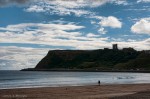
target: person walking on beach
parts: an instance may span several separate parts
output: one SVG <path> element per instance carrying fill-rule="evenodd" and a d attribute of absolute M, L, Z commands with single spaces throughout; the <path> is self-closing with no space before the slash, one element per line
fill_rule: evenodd
<path fill-rule="evenodd" d="M 98 82 L 99 87 L 101 83 L 99 79 Z"/>

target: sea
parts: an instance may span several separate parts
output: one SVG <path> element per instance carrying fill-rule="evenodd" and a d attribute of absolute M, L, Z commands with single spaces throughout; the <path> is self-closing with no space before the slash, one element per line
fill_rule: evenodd
<path fill-rule="evenodd" d="M 135 84 L 146 83 L 150 83 L 150 73 L 133 73 L 107 72 L 67 72 L 60 72 L 42 71 L 5 71 L 7 70 L 3 71 L 1 69 L 0 74 L 0 89 L 8 89 L 21 88 L 25 88 L 44 87 L 53 87 L 72 86 L 76 86 L 93 85 L 97 85 L 97 83 L 100 79 L 101 84 L 105 85 L 114 84 Z"/>

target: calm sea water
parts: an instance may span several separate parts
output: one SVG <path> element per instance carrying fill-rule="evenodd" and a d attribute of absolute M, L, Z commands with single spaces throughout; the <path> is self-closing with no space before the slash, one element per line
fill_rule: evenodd
<path fill-rule="evenodd" d="M 0 89 L 18 88 L 22 88 L 39 87 L 44 87 L 48 86 L 52 87 L 65 86 L 71 86 L 90 85 L 96 85 L 98 80 L 100 80 L 102 84 L 127 84 L 146 83 L 150 83 L 150 74 L 148 73 L 120 73 L 102 72 L 58 72 L 32 71 L 0 71 Z"/>

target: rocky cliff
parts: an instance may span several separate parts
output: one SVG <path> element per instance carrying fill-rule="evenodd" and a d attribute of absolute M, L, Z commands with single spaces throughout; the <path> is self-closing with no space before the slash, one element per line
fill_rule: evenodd
<path fill-rule="evenodd" d="M 118 69 L 122 70 L 126 70 L 133 69 L 133 70 L 138 69 L 150 69 L 150 54 L 143 52 L 139 52 L 133 49 L 114 50 L 110 49 L 106 49 L 104 50 L 100 49 L 98 50 L 55 50 L 49 51 L 47 55 L 39 62 L 35 68 L 36 69 L 91 69 L 106 70 L 110 70 L 114 69 L 118 70 Z"/>

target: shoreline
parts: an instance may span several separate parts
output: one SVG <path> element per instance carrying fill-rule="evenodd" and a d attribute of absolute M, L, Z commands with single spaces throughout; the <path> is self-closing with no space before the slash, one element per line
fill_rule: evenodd
<path fill-rule="evenodd" d="M 0 89 L 0 99 L 4 99 L 17 98 L 17 97 L 23 99 L 27 98 L 30 99 L 66 99 L 101 99 L 105 98 L 107 99 L 115 97 L 133 96 L 137 96 L 135 94 L 139 93 L 137 94 L 142 97 L 143 92 L 144 94 L 146 93 L 150 94 L 150 83 L 146 84 L 124 84 L 106 85 L 102 85 L 100 86 L 96 85 L 78 86 L 73 86 L 55 87 L 49 87 L 31 88 L 27 88 L 9 89 Z M 118 99 L 122 99 L 122 98 L 116 98 Z M 140 92 L 141 94 L 141 95 L 139 94 Z M 123 99 L 126 99 L 124 97 Z M 140 97 L 139 99 L 141 99 Z"/>
<path fill-rule="evenodd" d="M 150 70 L 90 70 L 76 69 L 38 69 L 30 68 L 26 68 L 28 69 L 23 69 L 19 71 L 44 71 L 57 72 L 124 72 L 127 73 L 125 72 L 134 73 L 150 73 Z"/>
<path fill-rule="evenodd" d="M 73 87 L 81 87 L 94 86 L 99 86 L 98 84 L 97 83 L 95 84 L 87 84 L 83 85 L 85 84 L 79 85 L 65 85 L 67 86 L 63 85 L 49 86 L 35 86 L 29 87 L 31 86 L 27 87 L 18 87 L 4 88 L 0 88 L 0 92 L 2 90 L 10 90 L 23 89 L 33 89 L 46 88 L 60 88 Z M 125 83 L 127 84 L 101 84 L 100 86 L 115 86 L 127 85 L 131 86 L 129 85 L 150 85 L 150 83 L 139 83 L 133 84 L 129 84 Z"/>

